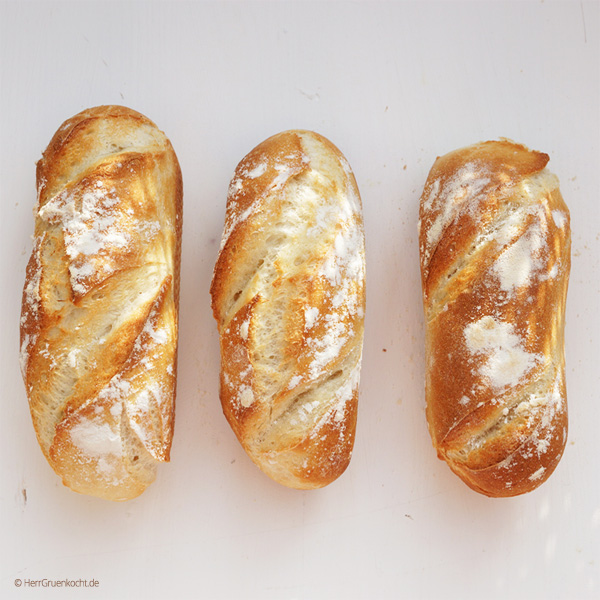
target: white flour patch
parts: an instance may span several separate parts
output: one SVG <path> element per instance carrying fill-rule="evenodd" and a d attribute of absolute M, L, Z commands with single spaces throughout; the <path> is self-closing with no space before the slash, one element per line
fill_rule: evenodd
<path fill-rule="evenodd" d="M 515 334 L 513 324 L 496 320 L 490 316 L 486 316 L 470 324 L 465 329 L 464 335 L 467 348 L 472 355 L 483 355 L 487 358 L 479 368 L 479 374 L 486 378 L 494 390 L 500 390 L 508 386 L 515 385 L 542 359 L 538 355 L 526 352 L 523 348 L 521 339 Z"/>
<path fill-rule="evenodd" d="M 545 467 L 542 466 L 536 471 L 531 475 L 527 478 L 531 481 L 535 481 L 541 478 L 543 475 L 545 471 Z"/>
<path fill-rule="evenodd" d="M 109 475 L 113 468 L 115 459 L 120 459 L 122 452 L 121 438 L 118 432 L 108 423 L 100 424 L 92 420 L 85 419 L 79 422 L 71 429 L 70 434 L 71 439 L 74 445 L 80 450 L 82 454 L 97 460 L 99 470 L 106 475 Z"/>
<path fill-rule="evenodd" d="M 255 399 L 251 386 L 243 385 L 239 388 L 238 399 L 241 405 L 246 408 L 252 405 Z"/>
<path fill-rule="evenodd" d="M 304 314 L 305 318 L 305 329 L 311 329 L 314 325 L 319 315 L 319 309 L 316 307 L 310 307 L 305 310 Z"/>
<path fill-rule="evenodd" d="M 553 219 L 555 223 L 558 228 L 564 228 L 567 222 L 567 217 L 564 212 L 563 212 L 559 210 L 553 210 L 551 214 Z"/>
<path fill-rule="evenodd" d="M 534 277 L 544 265 L 543 255 L 547 245 L 540 226 L 537 224 L 530 227 L 527 231 L 501 252 L 493 267 L 494 272 L 499 279 L 502 290 L 509 292 L 527 285 L 531 284 Z"/>

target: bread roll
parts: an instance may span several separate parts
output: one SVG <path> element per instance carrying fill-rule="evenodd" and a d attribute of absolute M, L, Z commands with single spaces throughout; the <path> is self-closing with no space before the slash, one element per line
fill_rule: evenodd
<path fill-rule="evenodd" d="M 548 478 L 561 458 L 567 438 L 567 413 L 564 348 L 564 318 L 570 262 L 570 236 L 569 213 L 560 193 L 558 179 L 545 168 L 550 157 L 506 140 L 480 143 L 448 154 L 436 160 L 426 182 L 420 205 L 420 254 L 426 327 L 426 383 L 427 417 L 432 440 L 440 458 L 471 488 L 490 497 L 513 496 L 535 489 Z"/>
<path fill-rule="evenodd" d="M 117 501 L 136 497 L 154 480 L 158 463 L 169 460 L 174 418 L 182 206 L 182 180 L 177 158 L 169 141 L 150 120 L 135 111 L 119 106 L 103 106 L 86 110 L 66 121 L 58 130 L 37 165 L 38 202 L 35 211 L 35 243 L 26 274 L 21 316 L 21 365 L 35 431 L 44 454 L 65 485 L 78 492 Z"/>
<path fill-rule="evenodd" d="M 360 197 L 352 171 L 340 151 L 324 137 L 310 131 L 288 131 L 269 138 L 249 153 L 239 164 L 229 188 L 225 225 L 211 289 L 213 312 L 220 332 L 221 358 L 220 395 L 225 416 L 250 458 L 273 480 L 292 488 L 307 489 L 322 487 L 336 479 L 349 465 L 355 435 L 359 378 L 364 326 L 365 292 L 364 236 Z"/>

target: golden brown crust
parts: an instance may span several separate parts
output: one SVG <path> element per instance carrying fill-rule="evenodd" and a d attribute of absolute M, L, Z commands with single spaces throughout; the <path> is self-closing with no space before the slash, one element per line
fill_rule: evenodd
<path fill-rule="evenodd" d="M 44 454 L 65 484 L 76 491 L 117 501 L 138 496 L 155 477 L 156 463 L 169 460 L 174 416 L 182 207 L 182 180 L 177 158 L 167 138 L 143 115 L 121 106 L 102 106 L 83 111 L 61 125 L 37 165 L 38 204 L 36 208 L 35 243 L 26 274 L 21 317 L 21 361 L 34 427 Z"/>
<path fill-rule="evenodd" d="M 364 240 L 361 205 L 356 183 L 346 160 L 335 146 L 318 134 L 305 131 L 288 131 L 269 138 L 249 153 L 238 165 L 229 189 L 224 233 L 211 288 L 213 312 L 219 328 L 221 344 L 221 398 L 224 414 L 247 453 L 261 469 L 278 482 L 291 487 L 308 489 L 325 486 L 347 469 L 354 441 L 365 302 L 364 261 Z"/>
<path fill-rule="evenodd" d="M 564 313 L 570 265 L 569 212 L 558 190 L 558 180 L 545 169 L 549 157 L 506 140 L 482 143 L 456 151 L 438 159 L 430 172 L 420 203 L 420 247 L 423 293 L 426 320 L 427 416 L 432 439 L 439 455 L 471 488 L 490 496 L 511 496 L 533 490 L 549 477 L 561 457 L 566 442 L 567 412 L 564 365 Z"/>

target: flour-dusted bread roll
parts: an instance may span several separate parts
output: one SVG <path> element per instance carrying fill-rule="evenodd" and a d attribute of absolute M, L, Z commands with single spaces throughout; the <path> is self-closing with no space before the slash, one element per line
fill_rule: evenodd
<path fill-rule="evenodd" d="M 361 203 L 354 176 L 345 158 L 331 142 L 311 131 L 288 131 L 269 138 L 249 153 L 239 164 L 229 188 L 224 231 L 211 289 L 213 312 L 218 325 L 221 348 L 220 395 L 225 416 L 249 456 L 267 475 L 286 486 L 302 489 L 323 487 L 337 478 L 349 465 L 355 434 L 365 303 L 365 273 L 364 240 Z"/>
<path fill-rule="evenodd" d="M 21 365 L 36 434 L 44 454 L 65 485 L 78 492 L 118 501 L 136 497 L 154 480 L 158 463 L 169 460 L 174 418 L 182 206 L 182 180 L 177 158 L 167 137 L 143 115 L 121 106 L 102 106 L 81 112 L 61 125 L 37 165 L 38 202 L 35 212 L 35 243 L 26 274 L 21 320 Z"/>
<path fill-rule="evenodd" d="M 426 327 L 426 389 L 428 426 L 438 455 L 474 490 L 493 497 L 518 495 L 535 489 L 551 475 L 563 452 L 567 437 L 567 414 L 564 348 L 564 318 L 570 262 L 570 236 L 569 213 L 559 191 L 559 180 L 545 168 L 550 157 L 505 140 L 482 143 L 450 153 L 436 160 L 425 185 L 420 208 L 420 252 Z"/>

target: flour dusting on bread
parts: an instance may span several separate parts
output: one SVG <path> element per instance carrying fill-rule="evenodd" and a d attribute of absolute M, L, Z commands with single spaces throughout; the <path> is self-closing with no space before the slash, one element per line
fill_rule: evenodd
<path fill-rule="evenodd" d="M 363 330 L 365 278 L 364 243 L 360 198 L 348 163 L 330 142 L 311 132 L 289 131 L 264 141 L 240 162 L 230 185 L 222 243 L 211 288 L 213 310 L 221 335 L 221 398 L 225 414 L 248 455 L 273 479 L 291 487 L 310 488 L 323 486 L 339 476 L 349 463 L 354 437 Z"/>
<path fill-rule="evenodd" d="M 567 419 L 564 354 L 564 316 L 570 261 L 569 212 L 559 192 L 558 179 L 545 168 L 549 157 L 506 140 L 473 145 L 438 158 L 430 172 L 421 200 L 419 223 L 420 251 L 424 307 L 426 320 L 427 416 L 431 437 L 439 455 L 473 489 L 491 496 L 512 496 L 530 491 L 548 479 L 559 461 L 566 443 Z"/>
<path fill-rule="evenodd" d="M 155 479 L 157 463 L 168 460 L 173 431 L 181 227 L 182 182 L 178 162 L 168 139 L 145 116 L 121 106 L 105 106 L 86 110 L 65 122 L 57 131 L 37 166 L 37 196 L 34 249 L 28 265 L 23 295 L 21 323 L 21 365 L 36 435 L 47 460 L 69 488 L 82 493 L 119 501 L 137 496 Z"/>
<path fill-rule="evenodd" d="M 479 374 L 487 380 L 494 389 L 499 391 L 508 386 L 517 384 L 543 357 L 529 352 L 523 349 L 523 342 L 515 332 L 514 327 L 511 323 L 496 320 L 492 316 L 488 315 L 467 325 L 464 334 L 468 352 L 476 356 L 484 354 L 485 358 L 478 370 Z"/>

